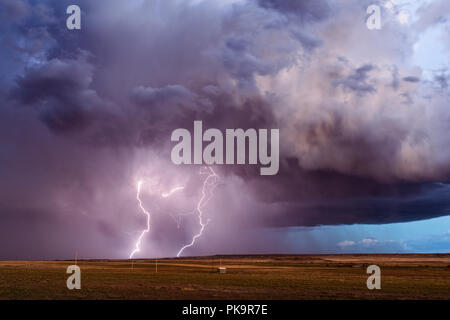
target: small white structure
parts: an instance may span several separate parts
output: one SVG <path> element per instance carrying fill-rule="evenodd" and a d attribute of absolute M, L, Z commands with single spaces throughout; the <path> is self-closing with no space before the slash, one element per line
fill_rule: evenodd
<path fill-rule="evenodd" d="M 218 270 L 218 272 L 222 274 L 226 273 L 227 270 L 226 267 L 219 267 Z"/>

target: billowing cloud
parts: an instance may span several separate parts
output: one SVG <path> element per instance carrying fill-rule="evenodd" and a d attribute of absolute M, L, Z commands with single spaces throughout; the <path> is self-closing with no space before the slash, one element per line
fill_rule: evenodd
<path fill-rule="evenodd" d="M 229 253 L 239 242 L 242 252 L 260 248 L 283 249 L 283 242 L 277 232 L 264 236 L 265 228 L 365 223 L 384 223 L 424 219 L 449 214 L 450 139 L 448 133 L 449 108 L 448 75 L 444 69 L 428 80 L 421 67 L 410 63 L 418 35 L 435 23 L 447 25 L 448 11 L 446 1 L 437 1 L 419 11 L 412 25 L 398 22 L 395 11 L 384 10 L 383 30 L 369 31 L 364 22 L 366 1 L 281 1 L 259 0 L 227 1 L 78 1 L 83 13 L 81 30 L 70 31 L 65 28 L 65 9 L 69 1 L 1 1 L 2 12 L 0 62 L 4 75 L 0 81 L 0 93 L 3 103 L 0 109 L 0 198 L 1 241 L 8 244 L 0 253 L 0 257 L 35 255 L 51 257 L 71 255 L 74 248 L 80 248 L 90 256 L 126 257 L 142 224 L 142 215 L 136 204 L 136 181 L 145 180 L 144 204 L 154 213 L 155 228 L 147 240 L 146 254 L 171 255 L 199 229 L 193 211 L 198 200 L 203 179 L 197 167 L 176 167 L 170 161 L 170 133 L 177 128 L 192 129 L 193 120 L 202 120 L 206 128 L 280 128 L 280 171 L 277 176 L 261 177 L 255 166 L 216 166 L 221 179 L 214 198 L 205 209 L 210 220 L 206 243 L 201 243 L 188 254 L 220 251 Z M 166 190 L 181 183 L 189 186 L 171 203 L 159 198 L 155 190 Z M 53 239 L 66 238 L 51 247 Z M 338 246 L 354 246 L 347 241 Z"/>
<path fill-rule="evenodd" d="M 355 242 L 350 240 L 345 240 L 340 242 L 339 241 L 338 246 L 342 248 L 351 247 L 355 245 Z"/>

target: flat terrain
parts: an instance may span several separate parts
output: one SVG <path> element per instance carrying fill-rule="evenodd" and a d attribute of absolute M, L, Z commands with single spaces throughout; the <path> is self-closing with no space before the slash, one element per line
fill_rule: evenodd
<path fill-rule="evenodd" d="M 157 269 L 155 260 L 134 260 L 133 264 L 128 260 L 84 260 L 77 263 L 81 270 L 81 290 L 68 290 L 66 286 L 66 268 L 74 261 L 0 261 L 0 299 L 450 299 L 450 254 L 410 255 L 386 255 L 283 255 L 227 256 L 169 259 L 158 260 Z M 365 270 L 369 264 L 375 264 L 381 267 L 382 277 L 382 290 L 368 290 L 366 286 L 367 275 Z M 220 263 L 227 268 L 227 274 L 220 274 L 216 271 Z"/>

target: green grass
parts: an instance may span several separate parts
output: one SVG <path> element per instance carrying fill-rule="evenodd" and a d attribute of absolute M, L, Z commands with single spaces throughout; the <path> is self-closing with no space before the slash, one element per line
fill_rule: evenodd
<path fill-rule="evenodd" d="M 450 299 L 450 255 L 381 255 L 273 256 L 222 256 L 222 265 L 228 267 L 226 275 L 215 272 L 219 263 L 219 257 L 211 257 L 180 259 L 166 259 L 158 261 L 158 272 L 155 271 L 155 260 L 134 260 L 133 269 L 130 261 L 80 261 L 82 290 L 68 290 L 66 286 L 66 269 L 73 261 L 0 261 L 0 299 Z M 382 272 L 382 290 L 368 290 L 366 286 L 366 267 L 370 264 L 380 265 Z"/>

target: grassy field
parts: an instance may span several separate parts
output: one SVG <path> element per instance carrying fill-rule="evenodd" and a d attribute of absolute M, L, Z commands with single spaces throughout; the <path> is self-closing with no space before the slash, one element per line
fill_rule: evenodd
<path fill-rule="evenodd" d="M 0 261 L 0 299 L 450 299 L 450 254 L 434 254 L 430 255 L 288 255 L 232 256 L 167 259 L 158 260 L 157 269 L 155 260 L 134 260 L 133 264 L 128 260 L 88 260 L 78 261 L 81 271 L 81 290 L 68 290 L 66 286 L 66 268 L 74 261 Z M 368 290 L 366 286 L 366 269 L 369 264 L 380 265 L 382 274 L 382 290 Z M 220 261 L 222 266 L 227 267 L 227 274 L 220 274 L 216 271 Z"/>

